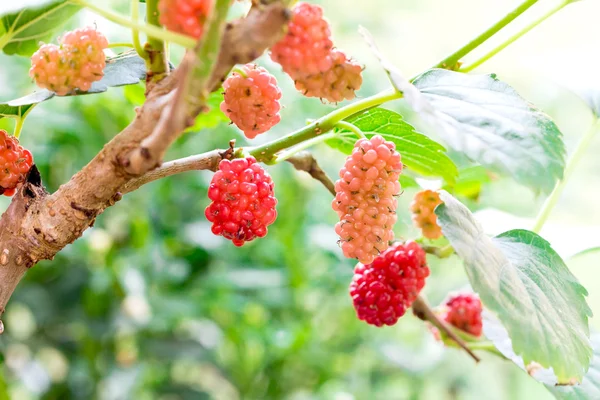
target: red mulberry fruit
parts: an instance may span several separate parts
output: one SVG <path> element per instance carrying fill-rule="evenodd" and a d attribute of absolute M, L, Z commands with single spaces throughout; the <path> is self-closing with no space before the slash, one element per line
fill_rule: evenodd
<path fill-rule="evenodd" d="M 294 79 L 301 77 L 326 71 L 332 68 L 333 62 L 330 54 L 333 47 L 329 23 L 323 16 L 323 11 L 320 6 L 300 2 L 292 9 L 292 17 L 288 25 L 288 30 L 286 36 L 271 48 L 271 58 L 282 66 L 283 70 Z"/>
<path fill-rule="evenodd" d="M 446 302 L 447 311 L 445 319 L 449 324 L 470 334 L 477 337 L 481 336 L 482 332 L 482 305 L 479 298 L 476 294 L 468 293 L 451 296 Z"/>
<path fill-rule="evenodd" d="M 27 174 L 31 168 L 33 163 L 33 158 L 31 153 L 20 145 L 17 139 L 13 136 L 9 136 L 6 131 L 0 129 L 0 192 L 6 196 L 12 196 L 15 192 L 18 185 L 25 180 Z"/>
<path fill-rule="evenodd" d="M 425 280 L 430 271 L 427 265 L 425 252 L 417 243 L 409 241 L 405 243 L 397 243 L 375 258 L 373 262 L 367 265 L 359 263 L 355 268 L 354 276 L 350 286 L 350 295 L 353 300 L 353 304 L 359 319 L 376 326 L 393 325 L 402 317 L 418 296 L 425 284 Z"/>
<path fill-rule="evenodd" d="M 267 226 L 273 223 L 277 216 L 276 208 L 277 200 L 274 194 L 274 184 L 270 176 L 256 161 L 252 156 L 244 159 L 222 160 L 219 165 L 219 169 L 213 176 L 208 192 L 208 197 L 213 201 L 205 210 L 205 217 L 212 223 L 212 232 L 216 235 L 221 235 L 232 241 L 234 245 L 239 246 L 258 237 L 264 237 L 267 233 Z"/>

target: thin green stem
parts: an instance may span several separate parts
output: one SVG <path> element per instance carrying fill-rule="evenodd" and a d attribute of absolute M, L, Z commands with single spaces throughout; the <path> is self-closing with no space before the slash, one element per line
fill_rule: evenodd
<path fill-rule="evenodd" d="M 112 43 L 109 43 L 108 48 L 117 48 L 122 47 L 133 48 L 134 46 L 134 44 L 133 43 L 121 42 L 116 42 Z"/>
<path fill-rule="evenodd" d="M 195 103 L 199 106 L 205 103 L 210 93 L 210 89 L 207 85 L 217 62 L 218 57 L 226 22 L 226 19 L 231 2 L 230 0 L 215 0 L 212 11 L 207 23 L 207 28 L 201 40 L 195 50 L 196 60 L 192 66 L 191 76 L 192 78 L 190 83 L 191 87 L 189 93 L 193 93 L 193 99 L 187 99 L 191 103 Z"/>
<path fill-rule="evenodd" d="M 500 357 L 506 359 L 506 356 L 499 351 L 493 343 L 494 342 L 488 341 L 480 341 L 476 342 L 472 342 L 468 343 L 469 347 L 473 350 L 476 350 L 485 351 Z"/>
<path fill-rule="evenodd" d="M 346 121 L 340 121 L 335 125 L 337 126 L 348 130 L 354 133 L 360 138 L 367 138 L 363 131 L 355 125 Z"/>
<path fill-rule="evenodd" d="M 526 0 L 520 5 L 477 37 L 443 60 L 438 63 L 435 67 L 439 68 L 456 69 L 457 63 L 466 55 L 486 41 L 496 33 L 515 19 L 540 0 Z"/>
<path fill-rule="evenodd" d="M 251 150 L 250 154 L 260 161 L 268 163 L 272 162 L 273 155 L 278 152 L 296 145 L 305 141 L 319 136 L 330 131 L 340 121 L 359 112 L 375 107 L 389 101 L 401 98 L 403 93 L 392 90 L 387 90 L 378 94 L 350 104 L 336 110 L 304 127 L 281 138 L 257 147 Z"/>
<path fill-rule="evenodd" d="M 581 159 L 585 153 L 595 135 L 600 129 L 600 119 L 596 119 L 588 131 L 580 140 L 577 146 L 568 161 L 565 168 L 562 180 L 558 182 L 554 189 L 546 200 L 535 221 L 532 231 L 539 233 L 560 198 L 563 191 L 577 164 Z"/>
<path fill-rule="evenodd" d="M 14 132 L 14 136 L 18 139 L 20 136 L 24 123 L 24 118 L 22 117 L 17 117 L 16 119 Z"/>
<path fill-rule="evenodd" d="M 245 71 L 239 66 L 237 65 L 232 68 L 231 72 L 234 72 L 240 75 L 241 77 L 246 78 L 247 78 L 247 75 Z"/>
<path fill-rule="evenodd" d="M 572 0 L 565 0 L 555 7 L 509 38 L 504 42 L 483 56 L 478 60 L 467 66 L 459 69 L 462 72 L 467 72 L 471 71 L 487 61 L 533 29 L 550 17 L 572 2 Z"/>
<path fill-rule="evenodd" d="M 190 37 L 166 30 L 160 28 L 152 25 L 142 24 L 133 21 L 117 13 L 112 12 L 99 7 L 92 3 L 85 0 L 70 0 L 71 4 L 76 4 L 87 8 L 105 18 L 122 26 L 128 27 L 132 29 L 136 29 L 152 38 L 156 38 L 175 43 L 187 48 L 192 48 L 196 45 L 196 41 Z"/>
<path fill-rule="evenodd" d="M 157 82 L 163 79 L 169 72 L 169 68 L 167 46 L 163 39 L 149 36 L 148 41 L 144 48 L 145 52 L 148 56 L 146 62 L 149 80 L 153 82 Z M 146 18 L 149 25 L 159 28 L 162 27 L 159 20 L 158 0 L 146 0 Z"/>
<path fill-rule="evenodd" d="M 34 109 L 35 105 L 31 105 L 27 111 L 21 115 L 21 106 L 19 106 L 19 117 L 18 115 L 15 119 L 14 137 L 19 138 L 22 131 L 25 120 L 29 113 Z"/>
<path fill-rule="evenodd" d="M 148 58 L 148 54 L 144 50 L 141 44 L 139 34 L 139 29 L 132 28 L 132 34 L 133 46 L 140 57 L 146 60 Z M 131 19 L 135 24 L 139 23 L 139 0 L 131 0 Z"/>
<path fill-rule="evenodd" d="M 434 255 L 439 258 L 447 258 L 453 255 L 455 251 L 453 247 L 452 246 L 448 244 L 448 245 L 441 247 L 436 246 L 422 245 L 423 250 L 424 249 L 426 253 Z"/>
<path fill-rule="evenodd" d="M 273 165 L 287 160 L 291 157 L 300 152 L 315 145 L 319 144 L 327 140 L 334 138 L 336 134 L 332 132 L 307 140 L 287 150 L 279 152 L 273 161 Z"/>

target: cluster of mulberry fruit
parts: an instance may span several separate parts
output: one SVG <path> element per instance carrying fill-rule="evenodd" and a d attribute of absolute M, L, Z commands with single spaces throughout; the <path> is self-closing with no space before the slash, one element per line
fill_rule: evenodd
<path fill-rule="evenodd" d="M 16 191 L 17 186 L 24 181 L 33 163 L 33 158 L 31 153 L 20 145 L 18 140 L 13 136 L 9 136 L 6 131 L 0 129 L 0 193 L 6 196 L 12 196 Z"/>
<path fill-rule="evenodd" d="M 109 46 L 106 37 L 91 27 L 87 27 L 74 30 L 65 34 L 61 41 L 61 45 L 47 44 L 41 46 L 31 58 L 31 67 L 29 73 L 39 87 L 50 90 L 59 95 L 68 95 L 76 90 L 88 91 L 94 82 L 103 78 L 106 61 L 104 50 Z"/>
<path fill-rule="evenodd" d="M 437 206 L 442 203 L 439 195 L 437 192 L 430 190 L 423 190 L 416 194 L 410 207 L 412 214 L 412 219 L 415 225 L 420 228 L 424 237 L 430 239 L 437 239 L 443 236 L 441 228 L 437 223 L 437 217 L 434 211 Z"/>
<path fill-rule="evenodd" d="M 353 280 L 350 285 L 350 293 L 358 318 L 368 323 L 379 327 L 385 325 L 394 325 L 398 320 L 414 302 L 425 285 L 425 280 L 430 272 L 426 262 L 426 255 L 424 251 L 417 243 L 409 241 L 405 243 L 396 243 L 374 259 L 372 263 L 366 264 L 359 263 L 355 268 Z"/>
<path fill-rule="evenodd" d="M 387 141 L 380 135 L 376 135 L 369 139 L 361 139 L 357 141 L 351 155 L 347 159 L 339 174 L 340 179 L 335 183 L 336 196 L 332 203 L 332 207 L 341 220 L 336 224 L 335 229 L 340 238 L 341 247 L 345 256 L 349 258 L 357 258 L 362 264 L 369 264 L 381 253 L 387 249 L 394 238 L 393 228 L 397 218 L 396 214 L 397 202 L 396 197 L 400 192 L 400 184 L 398 180 L 402 169 L 401 157 L 397 151 L 393 142 Z"/>
<path fill-rule="evenodd" d="M 208 190 L 208 196 L 212 202 L 205 210 L 205 216 L 212 224 L 212 232 L 216 235 L 220 235 L 232 241 L 234 245 L 240 246 L 259 237 L 264 237 L 267 233 L 267 226 L 273 223 L 277 216 L 276 207 L 277 201 L 274 195 L 274 184 L 270 176 L 257 162 L 253 157 L 231 160 L 222 160 L 219 165 L 219 170 L 214 174 Z"/>
<path fill-rule="evenodd" d="M 175 32 L 191 36 L 197 39 L 201 37 L 204 31 L 204 25 L 207 18 L 211 11 L 213 0 L 160 0 L 158 4 L 159 16 L 159 22 L 168 29 Z"/>
<path fill-rule="evenodd" d="M 292 9 L 292 15 L 285 37 L 271 48 L 271 58 L 282 66 L 283 70 L 294 80 L 297 89 L 309 97 L 317 97 L 332 102 L 338 102 L 345 99 L 349 100 L 355 98 L 355 91 L 359 89 L 362 83 L 362 67 L 355 62 L 339 49 L 334 49 L 331 37 L 331 31 L 328 21 L 324 18 L 322 8 L 316 5 L 300 2 Z"/>
<path fill-rule="evenodd" d="M 224 93 L 224 99 L 221 105 L 221 109 L 244 134 L 247 138 L 252 139 L 258 135 L 267 131 L 281 121 L 279 113 L 281 107 L 279 101 L 282 95 L 275 78 L 264 68 L 248 63 L 232 73 L 223 83 Z"/>

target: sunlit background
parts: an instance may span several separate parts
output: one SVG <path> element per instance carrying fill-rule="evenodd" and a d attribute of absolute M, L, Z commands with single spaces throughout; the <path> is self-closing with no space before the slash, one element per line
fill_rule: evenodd
<path fill-rule="evenodd" d="M 18 399 L 276 399 L 415 399 L 541 399 L 552 398 L 545 389 L 512 364 L 484 354 L 479 365 L 457 350 L 443 348 L 413 315 L 404 316 L 395 327 L 378 329 L 356 320 L 347 290 L 352 274 L 353 261 L 342 258 L 333 229 L 336 218 L 329 193 L 315 181 L 284 164 L 268 168 L 276 183 L 279 217 L 265 238 L 237 249 L 230 242 L 212 235 L 204 215 L 211 172 L 188 173 L 155 182 L 128 196 L 97 219 L 95 227 L 49 262 L 42 262 L 30 271 L 17 289 L 2 318 L 7 330 L 0 338 L 5 385 L 11 398 Z M 333 26 L 335 44 L 366 66 L 361 98 L 388 87 L 390 83 L 356 30 L 360 24 L 371 31 L 382 51 L 409 77 L 421 72 L 458 48 L 518 4 L 518 0 L 379 0 L 354 2 L 332 0 L 321 1 Z M 482 73 L 495 73 L 555 119 L 570 150 L 590 125 L 593 116 L 576 93 L 599 87 L 598 68 L 600 41 L 600 2 L 585 0 L 569 6 L 475 71 Z M 28 118 L 20 141 L 33 152 L 47 188 L 53 191 L 90 160 L 134 115 L 134 107 L 143 101 L 142 86 L 112 89 L 100 95 L 54 99 L 38 106 Z M 589 291 L 591 309 L 600 314 L 600 252 L 569 258 L 584 249 L 600 245 L 599 197 L 600 141 L 598 137 L 576 171 L 542 235 L 551 241 Z M 491 234 L 514 228 L 529 228 L 544 199 L 508 178 L 500 178 L 483 186 L 478 201 L 468 201 Z M 332 106 L 298 96 L 291 82 L 267 56 L 259 62 L 276 75 L 284 91 L 282 122 L 256 143 L 279 137 L 332 110 Z M 207 128 L 185 134 L 166 157 L 171 159 L 226 146 L 230 138 L 246 143 L 236 128 L 209 120 Z M 449 291 L 462 288 L 468 281 L 457 258 L 442 261 L 431 259 L 432 274 L 424 292 L 432 304 L 438 304 Z M 0 101 L 6 101 L 36 90 L 27 75 L 29 60 L 0 54 Z M 128 31 L 85 11 L 67 27 L 93 23 L 114 41 L 130 41 Z M 418 233 L 411 225 L 408 206 L 416 188 L 407 188 L 399 202 L 398 237 L 415 238 Z M 511 27 L 490 42 L 489 50 L 558 2 L 542 0 Z M 321 145 L 314 153 L 328 172 L 334 177 L 345 157 Z M 127 14 L 129 1 L 115 0 L 95 3 Z M 385 106 L 405 114 L 406 108 L 400 100 Z M 0 118 L 0 128 L 13 130 L 12 120 Z M 5 209 L 10 199 L 1 199 L 0 208 Z M 173 48 L 175 62 L 182 52 Z M 476 51 L 467 61 L 485 53 Z"/>

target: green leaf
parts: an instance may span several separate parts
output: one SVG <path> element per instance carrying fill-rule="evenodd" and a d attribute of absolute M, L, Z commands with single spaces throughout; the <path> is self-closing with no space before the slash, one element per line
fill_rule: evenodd
<path fill-rule="evenodd" d="M 112 58 L 107 59 L 107 65 L 104 71 L 104 77 L 99 81 L 94 83 L 88 92 L 78 92 L 72 95 L 82 95 L 100 93 L 105 92 L 110 87 L 138 84 L 141 80 L 145 78 L 145 61 L 134 52 L 129 51 Z M 21 115 L 34 105 L 50 99 L 54 97 L 56 93 L 43 89 L 20 98 L 3 103 L 0 103 L 0 118 L 5 117 L 16 117 Z"/>
<path fill-rule="evenodd" d="M 438 127 L 439 132 L 450 147 L 463 153 L 473 160 L 497 172 L 508 174 L 521 183 L 544 192 L 550 192 L 562 176 L 565 164 L 565 148 L 560 131 L 550 117 L 526 101 L 512 88 L 492 75 L 471 75 L 440 69 L 433 69 L 420 76 L 413 82 L 431 106 L 423 111 L 427 119 Z"/>
<path fill-rule="evenodd" d="M 600 399 L 600 333 L 594 333 L 590 336 L 593 349 L 593 358 L 588 371 L 582 380 L 581 385 L 575 385 L 557 386 L 552 371 L 544 370 L 539 371 L 533 374 L 534 378 L 544 383 L 548 389 L 557 399 L 566 400 L 593 400 Z"/>
<path fill-rule="evenodd" d="M 24 97 L 4 103 L 0 103 L 0 118 L 9 117 L 16 118 L 21 117 L 37 104 L 53 97 L 55 93 L 45 90 L 40 90 Z"/>
<path fill-rule="evenodd" d="M 552 367 L 560 383 L 569 382 L 573 379 L 580 380 L 588 368 L 592 354 L 589 339 L 588 317 L 592 314 L 586 302 L 587 291 L 570 272 L 564 262 L 545 240 L 535 233 L 525 230 L 511 230 L 491 239 L 485 235 L 482 228 L 467 208 L 446 192 L 442 191 L 440 196 L 444 203 L 436 208 L 439 223 L 445 236 L 463 261 L 472 287 L 478 292 L 485 306 L 497 314 L 509 333 L 515 353 L 523 357 L 525 364 L 536 362 L 546 368 Z"/>
<path fill-rule="evenodd" d="M 512 361 L 523 370 L 527 371 L 530 376 L 546 386 L 547 389 L 553 394 L 555 398 L 562 400 L 593 400 L 600 399 L 600 333 L 596 332 L 592 333 L 590 339 L 593 350 L 593 357 L 587 372 L 579 385 L 575 382 L 558 386 L 556 377 L 552 370 L 533 365 L 525 366 L 523 359 L 514 353 L 511 345 L 511 341 L 505 328 L 497 319 L 484 311 L 483 325 L 484 335 L 493 342 L 496 347 L 504 356 Z"/>
<path fill-rule="evenodd" d="M 404 189 L 410 188 L 412 187 L 416 188 L 420 187 L 416 180 L 412 177 L 405 174 L 401 174 L 399 180 L 400 183 L 403 190 Z"/>
<path fill-rule="evenodd" d="M 0 48 L 8 55 L 16 54 L 24 56 L 30 56 L 39 48 L 39 42 L 49 41 L 57 29 L 65 23 L 78 11 L 81 7 L 64 0 L 45 1 L 21 0 L 19 1 L 3 1 L 0 7 Z"/>
<path fill-rule="evenodd" d="M 402 157 L 403 164 L 418 173 L 427 176 L 441 176 L 449 182 L 453 183 L 457 174 L 457 168 L 445 153 L 445 148 L 426 136 L 415 131 L 414 127 L 407 123 L 400 114 L 383 108 L 374 108 L 355 115 L 346 120 L 356 126 L 365 133 L 368 138 L 376 134 L 383 136 L 387 140 L 394 142 Z M 356 135 L 348 131 L 342 131 L 335 138 L 325 141 L 328 145 L 345 153 L 350 154 L 357 139 Z"/>
<path fill-rule="evenodd" d="M 131 50 L 120 54 L 112 58 L 107 58 L 106 62 L 106 66 L 104 70 L 104 77 L 99 81 L 93 83 L 91 89 L 87 92 L 77 93 L 80 94 L 91 94 L 104 92 L 110 87 L 114 87 L 137 84 L 142 80 L 144 80 L 146 75 L 146 68 L 145 61 L 133 50 Z"/>

